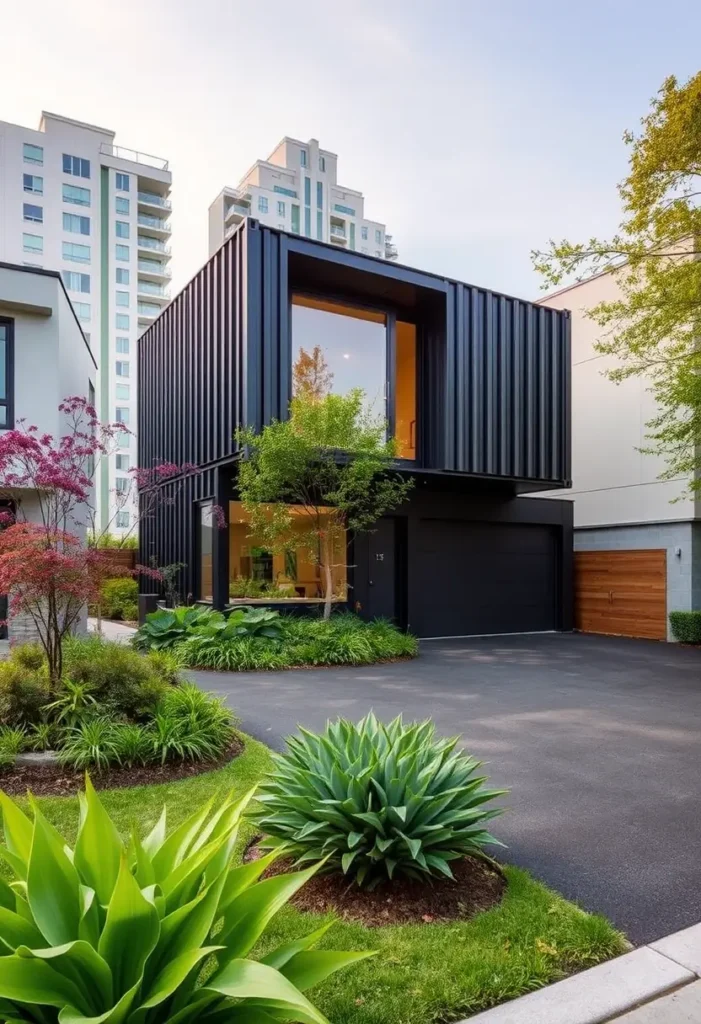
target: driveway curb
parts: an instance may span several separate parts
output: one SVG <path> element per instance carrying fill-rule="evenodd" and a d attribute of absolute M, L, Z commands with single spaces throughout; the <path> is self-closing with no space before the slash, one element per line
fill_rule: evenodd
<path fill-rule="evenodd" d="M 630 1024 L 636 1024 L 637 1014 L 627 1015 L 630 1011 L 657 1000 L 664 1015 L 664 997 L 697 981 L 701 975 L 701 923 L 699 923 L 557 983 L 469 1018 L 469 1024 L 583 1024 L 602 1024 L 622 1018 Z M 660 1016 L 654 1019 L 673 1021 L 674 1017 Z"/>

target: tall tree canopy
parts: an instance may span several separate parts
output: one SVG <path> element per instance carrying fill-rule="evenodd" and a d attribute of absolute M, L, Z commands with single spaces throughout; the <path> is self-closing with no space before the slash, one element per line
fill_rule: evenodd
<path fill-rule="evenodd" d="M 587 313 L 602 329 L 597 351 L 616 357 L 617 365 L 608 375 L 616 382 L 637 374 L 647 378 L 658 403 L 658 415 L 648 423 L 648 451 L 666 459 L 665 478 L 686 477 L 692 490 L 701 488 L 698 471 L 701 467 L 701 351 L 699 347 L 701 329 L 701 71 L 681 86 L 673 76 L 666 79 L 642 121 L 639 133 L 625 132 L 624 140 L 630 148 L 629 174 L 618 187 L 625 213 L 617 234 L 609 240 L 592 238 L 586 243 L 552 242 L 546 252 L 533 252 L 534 267 L 545 276 L 545 287 L 558 284 L 572 275 L 579 281 L 594 272 L 613 271 L 620 286 L 620 299 L 599 304 Z"/>

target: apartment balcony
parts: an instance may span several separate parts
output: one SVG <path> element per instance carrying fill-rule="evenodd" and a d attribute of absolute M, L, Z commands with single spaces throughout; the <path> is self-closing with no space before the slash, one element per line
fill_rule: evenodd
<path fill-rule="evenodd" d="M 146 214 L 139 213 L 137 217 L 137 222 L 140 233 L 158 238 L 169 238 L 172 229 L 169 222 L 162 218 Z"/>
<path fill-rule="evenodd" d="M 152 167 L 160 171 L 168 171 L 168 160 L 148 154 L 143 153 L 128 148 L 102 142 L 100 146 L 100 153 L 116 158 L 122 159 Z"/>
<path fill-rule="evenodd" d="M 137 283 L 137 299 L 140 305 L 143 300 L 146 306 L 157 303 L 161 305 L 167 304 L 170 300 L 170 291 L 166 286 L 142 278 L 140 273 Z"/>
<path fill-rule="evenodd" d="M 139 190 L 137 194 L 137 199 L 139 210 L 143 209 L 147 212 L 156 209 L 168 211 L 172 210 L 172 204 L 170 200 L 164 196 L 155 193 Z"/>
<path fill-rule="evenodd" d="M 169 258 L 171 251 L 171 247 L 164 242 L 159 238 L 146 235 L 139 233 L 137 237 L 137 246 L 140 251 L 147 252 L 154 252 Z"/>
<path fill-rule="evenodd" d="M 149 301 L 138 301 L 137 305 L 138 323 L 141 325 L 149 325 L 157 318 L 161 311 L 162 307 L 160 303 Z"/>
<path fill-rule="evenodd" d="M 137 266 L 139 278 L 151 282 L 159 283 L 166 279 L 170 279 L 172 275 L 172 271 L 167 264 L 157 260 L 145 259 L 138 259 Z"/>
<path fill-rule="evenodd" d="M 339 245 L 346 245 L 348 240 L 346 230 L 345 224 L 340 223 L 336 223 L 332 220 L 330 223 L 329 232 L 330 241 Z"/>

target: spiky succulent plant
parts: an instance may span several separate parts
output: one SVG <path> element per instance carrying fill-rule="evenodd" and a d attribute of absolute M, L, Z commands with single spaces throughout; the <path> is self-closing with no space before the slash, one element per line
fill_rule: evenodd
<path fill-rule="evenodd" d="M 469 854 L 482 856 L 485 845 L 499 843 L 485 828 L 485 823 L 502 812 L 500 808 L 483 806 L 506 791 L 485 789 L 486 777 L 477 774 L 482 763 L 455 750 L 457 739 L 437 739 L 432 721 L 404 725 L 401 715 L 385 726 L 371 712 L 356 725 L 340 718 L 320 735 L 301 729 L 299 736 L 287 738 L 287 753 L 274 755 L 274 769 L 262 783 L 257 799 L 262 808 L 256 819 L 265 837 L 262 846 L 274 850 L 284 847 L 301 862 L 328 857 L 326 868 L 354 876 L 358 884 L 371 887 L 384 879 L 404 876 L 421 879 L 433 874 L 453 877 L 449 862 Z"/>
<path fill-rule="evenodd" d="M 248 956 L 274 915 L 311 875 L 315 869 L 259 880 L 271 857 L 232 867 L 232 858 L 240 815 L 251 796 L 223 798 L 214 811 L 214 797 L 167 835 L 165 810 L 149 835 L 125 845 L 88 779 L 77 838 L 72 850 L 32 800 L 33 822 L 1 791 L 4 840 L 0 855 L 16 876 L 11 884 L 0 877 L 0 1019 L 17 1024 L 219 1024 L 223 1021 L 251 1024 L 284 1020 L 313 1024 L 329 1024 L 301 991 L 368 954 L 311 950 L 328 926 L 270 951 L 260 962 Z"/>

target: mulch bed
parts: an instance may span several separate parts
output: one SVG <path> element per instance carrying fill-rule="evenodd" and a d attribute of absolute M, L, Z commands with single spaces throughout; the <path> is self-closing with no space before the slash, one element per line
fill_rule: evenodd
<path fill-rule="evenodd" d="M 317 913 L 336 912 L 342 919 L 359 922 L 366 926 L 383 926 L 397 924 L 427 924 L 459 919 L 465 920 L 498 904 L 504 895 L 508 883 L 498 869 L 477 858 L 467 857 L 450 864 L 455 880 L 444 878 L 422 883 L 411 880 L 398 880 L 390 884 L 379 885 L 371 891 L 360 889 L 354 881 L 341 874 L 317 874 L 289 901 L 299 910 Z M 292 861 L 281 857 L 265 871 L 263 878 L 294 870 Z M 244 861 L 258 860 L 262 853 L 255 839 L 245 852 Z"/>
<path fill-rule="evenodd" d="M 126 768 L 114 767 L 100 773 L 90 771 L 91 780 L 96 789 L 123 788 L 171 782 L 192 777 L 220 768 L 241 754 L 245 748 L 243 743 L 237 736 L 221 757 L 214 761 L 188 762 L 183 761 Z M 68 796 L 85 788 L 85 773 L 55 764 L 41 765 L 20 765 L 0 774 L 0 788 L 10 795 L 23 795 L 29 790 L 39 796 Z"/>

